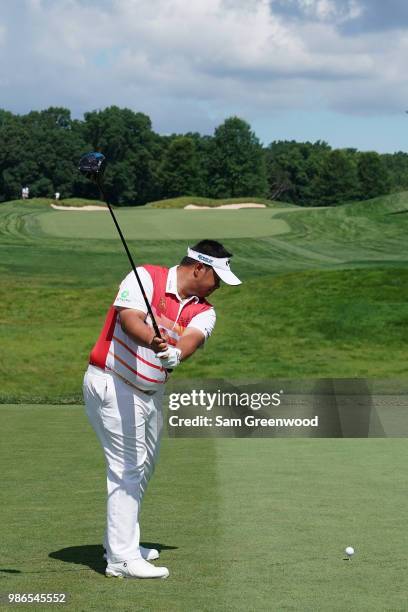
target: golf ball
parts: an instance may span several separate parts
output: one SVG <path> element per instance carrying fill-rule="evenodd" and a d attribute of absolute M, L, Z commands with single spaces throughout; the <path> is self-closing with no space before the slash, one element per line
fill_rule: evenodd
<path fill-rule="evenodd" d="M 347 546 L 344 551 L 346 555 L 351 556 L 355 553 L 353 552 L 355 552 L 353 547 L 349 546 Z"/>

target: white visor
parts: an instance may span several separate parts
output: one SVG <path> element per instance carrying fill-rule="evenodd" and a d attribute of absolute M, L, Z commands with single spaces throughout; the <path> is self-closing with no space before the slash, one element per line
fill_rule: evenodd
<path fill-rule="evenodd" d="M 230 269 L 230 258 L 218 258 L 214 257 L 195 251 L 188 247 L 187 255 L 190 258 L 212 267 L 223 282 L 230 285 L 238 285 L 242 283 L 238 278 Z"/>

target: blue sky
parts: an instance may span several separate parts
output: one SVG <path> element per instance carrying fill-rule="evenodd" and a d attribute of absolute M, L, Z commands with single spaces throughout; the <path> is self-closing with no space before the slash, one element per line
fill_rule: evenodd
<path fill-rule="evenodd" d="M 408 81 L 406 77 L 408 50 L 408 3 L 403 0 L 190 0 L 4 0 L 0 6 L 0 106 L 17 113 L 59 105 L 70 108 L 74 117 L 81 117 L 83 112 L 115 104 L 144 112 L 151 117 L 154 129 L 162 133 L 194 131 L 209 133 L 228 116 L 237 115 L 247 120 L 264 144 L 276 139 L 325 140 L 335 147 L 354 147 L 364 150 L 390 151 L 408 150 Z"/>

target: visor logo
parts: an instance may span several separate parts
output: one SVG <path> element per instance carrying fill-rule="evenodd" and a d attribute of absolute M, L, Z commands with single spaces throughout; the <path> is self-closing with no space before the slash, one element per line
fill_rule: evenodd
<path fill-rule="evenodd" d="M 211 265 L 213 262 L 214 261 L 210 258 L 203 256 L 205 255 L 199 254 L 198 253 L 198 258 L 199 260 L 209 264 Z"/>

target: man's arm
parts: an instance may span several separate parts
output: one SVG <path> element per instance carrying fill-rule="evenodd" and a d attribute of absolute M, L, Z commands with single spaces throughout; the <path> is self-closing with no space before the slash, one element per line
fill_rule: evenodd
<path fill-rule="evenodd" d="M 200 330 L 193 328 L 186 328 L 182 336 L 176 345 L 176 348 L 180 349 L 181 353 L 180 360 L 185 361 L 189 357 L 203 344 L 205 340 L 205 336 Z"/>
<path fill-rule="evenodd" d="M 205 341 L 212 334 L 216 319 L 215 310 L 212 308 L 197 315 L 192 319 L 175 347 L 170 345 L 167 351 L 164 351 L 158 355 L 165 367 L 173 369 L 193 354 Z"/>
<path fill-rule="evenodd" d="M 197 329 L 191 328 L 185 330 L 182 336 L 175 346 L 168 345 L 167 349 L 157 354 L 162 362 L 163 366 L 171 370 L 178 366 L 183 361 L 193 354 L 198 347 L 204 342 L 205 338 L 204 333 Z"/>
<path fill-rule="evenodd" d="M 152 350 L 157 353 L 166 349 L 168 344 L 162 339 L 155 336 L 155 333 L 152 327 L 145 323 L 146 313 L 138 310 L 125 308 L 116 307 L 119 312 L 119 316 L 122 330 L 138 344 Z"/>

